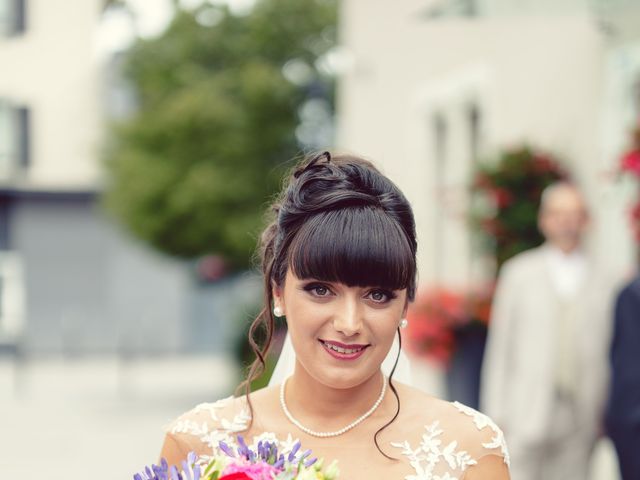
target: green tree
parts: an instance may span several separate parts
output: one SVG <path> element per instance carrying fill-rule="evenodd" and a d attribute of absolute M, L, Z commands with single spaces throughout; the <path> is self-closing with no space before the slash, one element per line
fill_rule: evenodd
<path fill-rule="evenodd" d="M 194 10 L 179 9 L 165 33 L 158 38 L 137 41 L 127 54 L 124 66 L 125 79 L 132 85 L 137 101 L 136 114 L 114 126 L 107 148 L 106 163 L 110 180 L 105 196 L 105 205 L 131 232 L 161 251 L 177 257 L 191 258 L 211 253 L 221 254 L 236 267 L 246 267 L 254 249 L 265 205 L 277 189 L 288 160 L 294 157 L 299 148 L 295 135 L 300 106 L 319 89 L 331 92 L 331 80 L 316 67 L 317 60 L 335 45 L 336 0 L 259 0 L 248 15 L 235 15 L 225 6 L 204 5 Z M 293 81 L 283 73 L 293 63 L 306 72 L 301 81 Z"/>

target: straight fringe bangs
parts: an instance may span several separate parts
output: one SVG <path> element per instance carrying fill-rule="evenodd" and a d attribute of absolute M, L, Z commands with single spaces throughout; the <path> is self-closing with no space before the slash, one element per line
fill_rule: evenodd
<path fill-rule="evenodd" d="M 288 265 L 297 277 L 303 279 L 315 278 L 322 281 L 343 283 L 349 286 L 367 287 L 371 286 L 393 290 L 407 289 L 410 296 L 414 288 L 416 267 L 413 253 L 404 233 L 398 224 L 381 210 L 373 206 L 355 206 L 318 213 L 305 222 L 293 240 L 289 250 Z"/>

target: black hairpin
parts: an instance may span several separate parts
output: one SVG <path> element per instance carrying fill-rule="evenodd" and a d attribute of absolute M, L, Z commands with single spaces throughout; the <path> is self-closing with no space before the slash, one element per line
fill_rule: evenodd
<path fill-rule="evenodd" d="M 326 164 L 331 162 L 331 155 L 329 151 L 325 151 L 318 154 L 313 157 L 303 168 L 299 169 L 294 173 L 294 177 L 297 178 L 303 173 L 308 170 L 312 168 L 322 160 L 325 160 Z"/>
<path fill-rule="evenodd" d="M 317 155 L 309 162 L 308 166 L 311 166 L 315 164 L 324 158 L 328 164 L 329 163 L 331 162 L 331 155 L 329 151 L 325 151 Z"/>

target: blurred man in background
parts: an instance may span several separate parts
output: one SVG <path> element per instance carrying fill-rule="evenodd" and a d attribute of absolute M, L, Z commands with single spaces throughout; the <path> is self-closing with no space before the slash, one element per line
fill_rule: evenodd
<path fill-rule="evenodd" d="M 607 430 L 617 450 L 623 480 L 640 480 L 640 276 L 639 276 L 623 289 L 616 301 L 613 339 L 611 351 L 611 363 L 612 367 L 611 390 L 607 414 Z"/>
<path fill-rule="evenodd" d="M 563 182 L 551 185 L 543 192 L 538 219 L 539 227 L 546 240 L 542 246 L 519 254 L 505 263 L 499 276 L 482 373 L 481 388 L 481 408 L 495 419 L 504 432 L 510 448 L 512 461 L 512 479 L 517 480 L 584 480 L 588 478 L 589 458 L 599 434 L 607 381 L 607 354 L 609 345 L 611 289 L 601 272 L 583 250 L 582 240 L 588 223 L 588 214 L 584 198 L 574 185 Z"/>

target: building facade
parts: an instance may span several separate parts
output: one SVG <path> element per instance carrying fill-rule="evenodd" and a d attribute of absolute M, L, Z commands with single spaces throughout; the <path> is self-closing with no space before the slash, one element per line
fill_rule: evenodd
<path fill-rule="evenodd" d="M 468 226 L 469 186 L 476 162 L 485 161 L 502 148 L 527 144 L 559 156 L 587 193 L 594 219 L 589 245 L 617 271 L 626 272 L 634 266 L 635 254 L 626 212 L 633 193 L 615 174 L 630 129 L 639 117 L 638 86 L 640 82 L 640 9 L 636 1 L 589 2 L 580 0 L 545 1 L 467 0 L 404 0 L 396 3 L 379 0 L 345 0 L 342 4 L 342 75 L 338 105 L 338 143 L 341 147 L 373 158 L 403 188 L 415 208 L 420 246 L 419 261 L 422 282 L 465 286 L 490 275 L 491 268 L 475 248 Z"/>
<path fill-rule="evenodd" d="M 189 321 L 190 299 L 194 294 L 191 275 L 185 264 L 154 253 L 125 234 L 105 215 L 100 205 L 100 193 L 104 179 L 100 162 L 100 150 L 105 128 L 105 60 L 95 52 L 96 36 L 105 2 L 100 0 L 71 0 L 60 3 L 43 0 L 0 0 L 0 349 L 28 354 L 91 353 L 163 353 L 179 351 L 190 343 L 185 323 Z"/>

